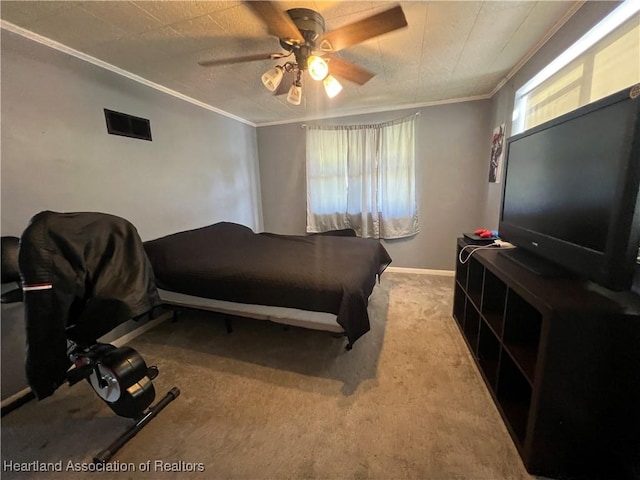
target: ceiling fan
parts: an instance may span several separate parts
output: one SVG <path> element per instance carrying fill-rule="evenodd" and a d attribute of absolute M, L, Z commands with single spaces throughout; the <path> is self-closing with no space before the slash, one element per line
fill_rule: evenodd
<path fill-rule="evenodd" d="M 336 56 L 337 52 L 370 39 L 407 26 L 407 22 L 401 7 L 396 6 L 363 19 L 326 32 L 324 18 L 316 11 L 305 8 L 296 8 L 283 11 L 273 1 L 243 1 L 256 14 L 267 27 L 269 34 L 278 37 L 280 46 L 285 52 L 267 53 L 221 59 L 204 60 L 197 63 L 204 67 L 216 66 L 263 60 L 280 60 L 293 56 L 294 60 L 288 60 L 262 74 L 262 81 L 266 88 L 277 95 L 285 93 L 289 84 L 287 100 L 292 104 L 300 105 L 302 96 L 302 75 L 306 70 L 314 80 L 322 81 L 327 95 L 332 98 L 339 93 L 342 87 L 336 77 L 362 85 L 369 81 L 375 74 L 353 63 Z"/>

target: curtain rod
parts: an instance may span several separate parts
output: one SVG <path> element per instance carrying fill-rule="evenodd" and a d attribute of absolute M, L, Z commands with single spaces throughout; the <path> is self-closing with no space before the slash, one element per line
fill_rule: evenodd
<path fill-rule="evenodd" d="M 309 126 L 306 123 L 305 124 L 301 124 L 301 128 L 306 128 Z M 419 111 L 412 115 L 418 116 L 422 115 L 421 114 Z M 393 121 L 391 122 L 395 121 L 396 120 L 391 120 Z M 404 118 L 406 117 L 402 117 L 400 118 Z M 386 123 L 388 122 L 384 122 L 382 123 Z M 410 115 L 409 115 L 407 116 L 412 116 Z M 395 119 L 398 120 L 400 119 Z"/>

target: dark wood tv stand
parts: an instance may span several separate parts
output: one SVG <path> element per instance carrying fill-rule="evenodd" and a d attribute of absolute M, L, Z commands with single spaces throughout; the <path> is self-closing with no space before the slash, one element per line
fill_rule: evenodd
<path fill-rule="evenodd" d="M 457 260 L 453 315 L 529 473 L 555 478 L 640 479 L 640 296 L 630 292 L 613 292 L 576 279 L 543 278 L 528 271 L 504 256 L 496 249 L 477 250 L 465 264 Z M 458 239 L 457 251 L 468 244 Z"/>

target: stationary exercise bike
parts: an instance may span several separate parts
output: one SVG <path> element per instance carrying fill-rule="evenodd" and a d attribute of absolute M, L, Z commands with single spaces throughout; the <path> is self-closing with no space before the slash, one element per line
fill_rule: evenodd
<path fill-rule="evenodd" d="M 154 407 L 155 390 L 152 382 L 160 373 L 155 366 L 148 367 L 141 355 L 131 347 L 99 343 L 98 339 L 126 320 L 154 317 L 160 304 L 151 268 L 135 228 L 124 219 L 102 213 L 70 213 L 41 212 L 33 218 L 21 238 L 1 237 L 2 283 L 16 282 L 17 288 L 0 296 L 1 303 L 24 302 L 28 349 L 26 361 L 27 378 L 33 395 L 40 400 L 52 394 L 63 383 L 73 385 L 84 380 L 88 382 L 97 394 L 117 415 L 132 419 L 136 422 L 110 445 L 94 457 L 94 462 L 106 462 L 172 401 L 181 393 L 175 386 Z"/>

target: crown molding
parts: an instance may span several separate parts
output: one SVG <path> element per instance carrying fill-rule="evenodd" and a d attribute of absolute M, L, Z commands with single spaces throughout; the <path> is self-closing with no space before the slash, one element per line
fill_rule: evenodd
<path fill-rule="evenodd" d="M 528 51 L 525 55 L 498 84 L 488 96 L 491 98 L 500 91 L 511 78 L 541 49 L 574 15 L 586 2 L 588 0 L 581 0 L 575 2 L 572 6 L 563 16 L 563 17 L 550 28 L 542 39 L 536 43 L 533 48 Z"/>
<path fill-rule="evenodd" d="M 183 94 L 151 81 L 55 41 L 35 33 L 4 20 L 0 19 L 0 28 L 22 36 L 36 42 L 67 54 L 164 93 L 223 116 L 253 127 L 263 127 L 332 119 L 336 118 L 435 106 L 490 99 L 494 97 L 507 83 L 566 23 L 587 1 L 581 0 L 576 2 L 565 14 L 545 35 L 509 72 L 490 93 L 486 94 L 435 101 L 399 105 L 395 107 L 378 107 L 355 109 L 342 113 L 313 115 L 295 119 L 264 122 L 255 123 Z"/>
<path fill-rule="evenodd" d="M 346 113 L 310 116 L 289 120 L 275 121 L 260 123 L 255 123 L 173 90 L 79 51 L 61 43 L 35 33 L 5 20 L 0 19 L 0 28 L 16 34 L 43 45 L 87 62 L 121 76 L 132 80 L 161 92 L 175 97 L 192 104 L 253 127 L 271 126 L 352 116 L 440 105 L 487 99 L 491 97 L 487 95 L 444 100 L 440 101 L 406 104 L 395 107 L 376 107 L 352 110 Z"/>
<path fill-rule="evenodd" d="M 248 120 L 225 111 L 163 86 L 127 71 L 91 56 L 48 38 L 35 33 L 4 20 L 0 19 L 0 28 L 16 34 L 43 45 L 67 54 L 124 77 L 197 106 L 234 120 L 248 125 L 254 127 L 258 125 Z"/>
<path fill-rule="evenodd" d="M 399 105 L 394 107 L 387 107 L 356 109 L 344 113 L 324 115 L 309 116 L 292 120 L 287 120 L 257 123 L 255 127 L 262 127 L 304 122 L 311 121 L 325 120 L 351 116 L 364 115 L 374 113 L 388 112 L 434 106 L 482 100 L 486 100 L 491 98 L 490 94 L 457 98 L 437 101 L 406 104 Z"/>

